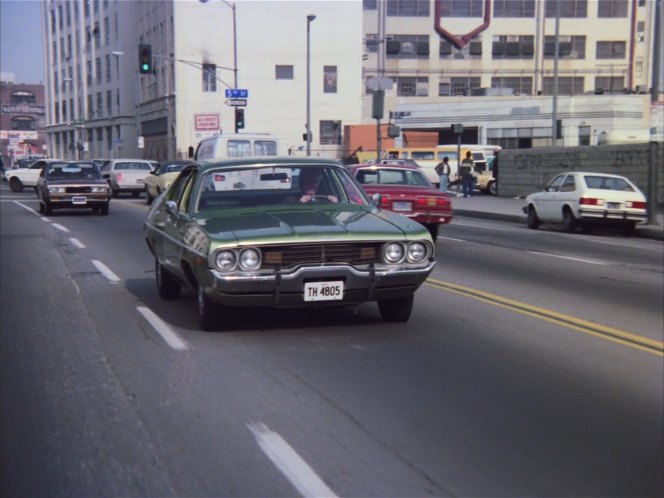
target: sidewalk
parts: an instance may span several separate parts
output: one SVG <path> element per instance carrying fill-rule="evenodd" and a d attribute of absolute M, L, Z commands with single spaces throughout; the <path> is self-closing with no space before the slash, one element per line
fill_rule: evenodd
<path fill-rule="evenodd" d="M 507 221 L 526 224 L 526 218 L 522 210 L 525 205 L 525 199 L 497 197 L 485 194 L 477 193 L 473 197 L 465 198 L 453 190 L 449 190 L 448 194 L 452 200 L 452 206 L 454 215 L 469 217 Z M 634 236 L 660 240 L 664 240 L 664 212 L 657 212 L 657 225 L 637 225 Z"/>

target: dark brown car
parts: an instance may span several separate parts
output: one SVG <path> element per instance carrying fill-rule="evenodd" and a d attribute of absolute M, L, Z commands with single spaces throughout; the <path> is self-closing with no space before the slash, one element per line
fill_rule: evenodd
<path fill-rule="evenodd" d="M 98 166 L 93 161 L 64 161 L 51 163 L 44 167 L 37 182 L 36 189 L 40 204 L 40 212 L 49 215 L 56 209 L 66 208 L 71 209 L 90 208 L 96 213 L 108 215 L 111 195 L 109 186 L 102 176 Z"/>

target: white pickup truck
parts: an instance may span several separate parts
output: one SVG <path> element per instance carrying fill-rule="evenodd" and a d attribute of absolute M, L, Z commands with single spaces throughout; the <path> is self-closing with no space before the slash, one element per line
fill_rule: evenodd
<path fill-rule="evenodd" d="M 5 173 L 5 177 L 10 187 L 13 192 L 21 192 L 26 187 L 36 187 L 41 171 L 46 164 L 55 160 L 37 159 L 27 167 L 8 170 Z"/>
<path fill-rule="evenodd" d="M 149 161 L 140 159 L 113 159 L 105 162 L 101 169 L 102 175 L 108 182 L 113 197 L 117 197 L 121 193 L 129 193 L 134 197 L 138 197 L 141 193 L 145 191 L 145 178 L 152 172 L 152 166 Z"/>

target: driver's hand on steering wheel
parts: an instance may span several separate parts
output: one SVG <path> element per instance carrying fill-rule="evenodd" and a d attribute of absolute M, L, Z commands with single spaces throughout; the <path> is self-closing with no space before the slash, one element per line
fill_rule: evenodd
<path fill-rule="evenodd" d="M 333 203 L 338 203 L 338 199 L 336 196 L 332 195 L 324 196 L 325 195 L 320 195 L 304 194 L 300 199 L 299 203 L 308 203 L 315 202 L 316 198 L 327 199 L 328 202 Z"/>

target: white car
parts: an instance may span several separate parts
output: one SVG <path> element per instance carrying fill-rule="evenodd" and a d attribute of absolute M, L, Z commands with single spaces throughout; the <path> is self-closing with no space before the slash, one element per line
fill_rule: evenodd
<path fill-rule="evenodd" d="M 136 159 L 113 159 L 104 163 L 101 169 L 102 175 L 108 182 L 113 197 L 117 197 L 121 193 L 129 193 L 134 197 L 138 197 L 141 193 L 145 191 L 145 179 L 152 171 L 152 166 L 148 160 Z"/>
<path fill-rule="evenodd" d="M 21 192 L 26 187 L 36 187 L 41 171 L 46 164 L 54 160 L 41 159 L 37 159 L 27 167 L 8 170 L 6 171 L 5 175 L 10 187 L 13 192 Z"/>
<path fill-rule="evenodd" d="M 637 223 L 647 221 L 647 205 L 646 198 L 636 185 L 626 178 L 617 175 L 589 172 L 564 172 L 555 176 L 542 192 L 530 194 L 526 198 L 526 205 L 523 209 L 527 216 L 526 220 L 529 228 L 536 229 L 542 223 L 561 223 L 566 231 L 573 232 L 579 227 L 585 232 L 589 232 L 594 225 L 613 225 L 621 228 L 624 235 L 631 235 Z"/>

